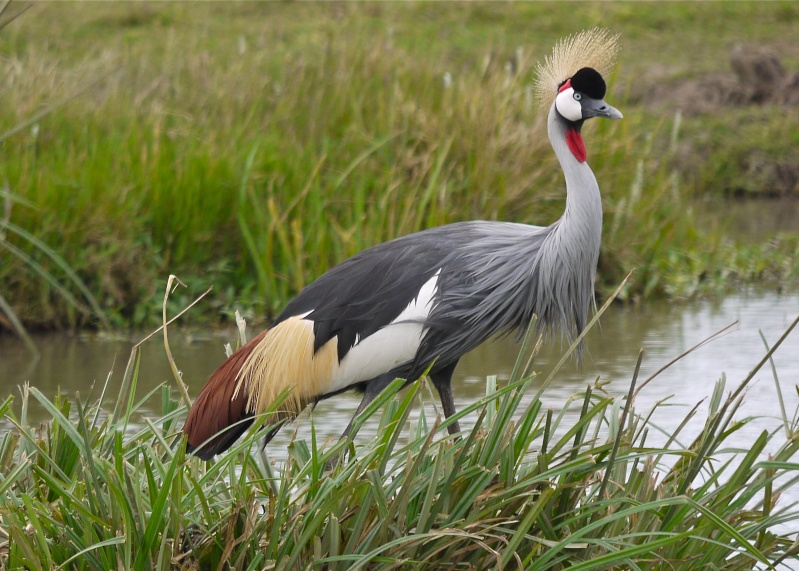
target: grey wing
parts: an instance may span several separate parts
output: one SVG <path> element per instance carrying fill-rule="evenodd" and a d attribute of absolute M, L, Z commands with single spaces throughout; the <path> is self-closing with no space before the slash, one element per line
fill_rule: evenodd
<path fill-rule="evenodd" d="M 493 336 L 524 332 L 537 310 L 538 263 L 541 247 L 552 231 L 552 227 L 540 227 L 517 224 L 477 222 L 475 236 L 468 247 L 456 252 L 445 262 L 440 279 L 441 296 L 428 319 L 428 329 L 418 352 L 413 374 L 418 374 L 434 360 L 438 366 L 446 366 Z"/>
<path fill-rule="evenodd" d="M 453 250 L 458 248 L 469 237 L 463 232 L 451 232 L 453 224 L 405 236 L 367 249 L 331 269 L 301 291 L 277 319 L 275 324 L 289 317 L 304 314 L 314 323 L 314 349 L 317 350 L 331 339 L 337 336 L 338 356 L 340 361 L 358 341 L 367 337 L 389 324 L 414 300 L 424 284 L 433 277 Z"/>

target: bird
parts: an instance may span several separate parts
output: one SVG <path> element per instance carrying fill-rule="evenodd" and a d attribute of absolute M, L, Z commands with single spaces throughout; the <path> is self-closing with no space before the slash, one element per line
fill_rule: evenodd
<path fill-rule="evenodd" d="M 225 451 L 282 396 L 286 398 L 263 422 L 270 427 L 264 439 L 264 446 L 283 424 L 297 417 L 306 407 L 352 389 L 363 396 L 342 437 L 349 435 L 355 418 L 394 380 L 401 377 L 407 384 L 426 374 L 439 394 L 445 418 L 457 412 L 450 384 L 459 358 L 488 339 L 515 333 L 521 336 L 535 315 L 537 332 L 550 335 L 558 332 L 571 342 L 585 328 L 591 307 L 595 307 L 594 288 L 602 232 L 602 205 L 598 181 L 586 161 L 587 154 L 581 131 L 585 121 L 595 117 L 621 119 L 621 112 L 605 102 L 606 83 L 603 77 L 612 69 L 620 37 L 603 28 L 592 28 L 560 40 L 536 70 L 535 91 L 543 108 L 548 108 L 547 129 L 549 141 L 562 169 L 566 187 L 566 207 L 561 217 L 549 226 L 482 220 L 457 222 L 412 233 L 370 247 L 339 263 L 301 290 L 270 325 L 226 359 L 210 377 L 192 405 L 184 426 L 188 452 L 206 461 Z M 449 434 L 460 434 L 458 421 L 448 424 Z"/>

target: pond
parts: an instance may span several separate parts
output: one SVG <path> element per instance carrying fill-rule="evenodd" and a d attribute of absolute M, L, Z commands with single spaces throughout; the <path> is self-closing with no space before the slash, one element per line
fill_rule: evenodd
<path fill-rule="evenodd" d="M 558 374 L 543 396 L 544 405 L 558 412 L 568 405 L 565 426 L 578 416 L 581 401 L 569 399 L 599 379 L 611 382 L 603 388 L 612 395 L 626 395 L 640 348 L 645 352 L 639 383 L 684 352 L 728 326 L 724 333 L 676 362 L 652 380 L 638 395 L 635 405 L 637 412 L 645 415 L 658 403 L 667 402 L 656 409 L 651 421 L 663 430 L 646 441 L 652 446 L 663 443 L 698 401 L 702 401 L 697 415 L 682 433 L 681 444 L 688 445 L 701 428 L 716 381 L 726 375 L 728 395 L 749 373 L 767 353 L 759 332 L 773 345 L 799 314 L 799 293 L 786 294 L 763 290 L 733 294 L 717 300 L 648 303 L 642 306 L 612 305 L 588 336 L 586 354 L 580 367 L 571 361 Z M 21 342 L 9 336 L 0 337 L 0 395 L 19 394 L 18 387 L 26 381 L 51 397 L 57 393 L 95 399 L 108 378 L 108 400 L 116 399 L 133 342 L 144 336 L 62 335 L 36 336 L 43 357 L 32 361 Z M 452 382 L 458 409 L 484 396 L 487 375 L 497 375 L 500 383 L 510 377 L 519 347 L 506 338 L 482 346 L 462 359 Z M 201 333 L 170 329 L 170 348 L 192 395 L 198 394 L 208 376 L 224 359 L 223 344 L 236 338 L 233 329 Z M 265 450 L 272 461 L 284 461 L 291 438 L 309 438 L 312 422 L 322 440 L 334 441 L 348 422 L 360 399 L 354 394 L 345 394 L 323 401 L 311 414 L 305 413 L 293 424 L 283 429 Z M 745 450 L 763 430 L 784 430 L 773 370 L 768 364 L 759 371 L 748 388 L 740 416 L 754 417 L 726 447 Z M 773 356 L 773 364 L 782 389 L 787 417 L 795 421 L 799 407 L 799 328 L 795 329 Z M 142 396 L 164 383 L 173 383 L 160 334 L 144 344 L 137 393 Z M 533 368 L 545 379 L 559 359 L 563 349 L 558 342 L 549 344 L 536 358 Z M 376 416 L 364 426 L 356 439 L 364 441 L 376 432 Z M 32 405 L 28 411 L 30 423 L 45 421 L 44 410 Z M 159 414 L 159 390 L 144 408 L 145 414 Z M 799 500 L 799 489 L 785 493 L 779 504 L 784 507 Z M 438 400 L 425 396 L 425 409 L 430 419 Z M 474 418 L 461 422 L 466 429 Z M 0 429 L 9 424 L 0 419 Z"/>
<path fill-rule="evenodd" d="M 761 359 L 766 352 L 758 330 L 773 344 L 799 313 L 799 295 L 763 291 L 730 295 L 716 301 L 656 302 L 638 306 L 613 305 L 603 316 L 598 326 L 588 334 L 586 354 L 581 365 L 570 362 L 562 369 L 544 395 L 545 404 L 559 411 L 570 397 L 598 379 L 612 382 L 604 389 L 615 396 L 627 393 L 639 349 L 645 350 L 639 382 L 682 353 L 729 324 L 733 326 L 714 341 L 684 357 L 653 380 L 639 395 L 636 404 L 638 411 L 648 411 L 655 403 L 669 398 L 669 406 L 660 409 L 654 418 L 667 431 L 677 425 L 691 406 L 711 395 L 716 381 L 724 374 L 732 390 Z M 110 398 L 116 398 L 133 341 L 143 338 L 114 337 L 106 335 L 69 334 L 36 336 L 43 357 L 33 361 L 18 340 L 9 336 L 0 337 L 0 394 L 19 394 L 18 387 L 26 381 L 51 397 L 59 391 L 68 396 L 96 397 L 108 377 Z M 170 330 L 170 347 L 192 395 L 196 395 L 209 375 L 224 358 L 223 344 L 236 338 L 233 330 L 196 333 L 174 328 Z M 501 382 L 509 378 L 519 347 L 508 338 L 486 344 L 463 358 L 456 371 L 453 387 L 458 408 L 483 396 L 486 376 L 496 374 Z M 762 368 L 747 393 L 744 411 L 759 420 L 749 424 L 741 436 L 757 434 L 765 425 L 773 429 L 781 424 L 775 384 L 770 366 Z M 774 364 L 782 386 L 789 417 L 795 414 L 799 401 L 794 387 L 799 381 L 799 331 L 793 332 L 774 356 Z M 172 379 L 160 334 L 143 345 L 138 394 L 142 395 Z M 345 394 L 322 402 L 311 415 L 326 437 L 337 437 L 359 402 L 356 394 Z M 546 346 L 536 359 L 533 367 L 544 379 L 561 356 L 563 347 L 557 341 Z M 283 430 L 269 447 L 270 456 L 281 458 L 293 430 Z M 34 406 L 28 411 L 31 422 L 44 421 L 44 411 Z M 157 396 L 143 409 L 156 415 L 161 402 Z M 301 432 L 311 425 L 307 413 L 297 423 Z"/>

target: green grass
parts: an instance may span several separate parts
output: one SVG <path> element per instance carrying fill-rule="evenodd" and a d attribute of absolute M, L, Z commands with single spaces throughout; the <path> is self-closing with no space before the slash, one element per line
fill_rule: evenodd
<path fill-rule="evenodd" d="M 638 380 L 639 359 L 627 397 L 611 397 L 599 383 L 572 398 L 562 411 L 546 409 L 539 399 L 553 377 L 543 380 L 524 372 L 525 351 L 510 382 L 498 389 L 495 377 L 488 378 L 486 397 L 465 408 L 455 418 L 469 417 L 475 424 L 456 442 L 445 432 L 449 420 L 421 415 L 409 422 L 412 407 L 434 398 L 423 380 L 401 393 L 396 381 L 357 420 L 352 440 L 320 448 L 314 430 L 309 440 L 292 440 L 285 465 L 274 467 L 259 446 L 256 426 L 228 453 L 209 463 L 185 456 L 180 429 L 186 411 L 163 386 L 161 416 L 133 424 L 142 395 L 136 395 L 137 352 L 132 353 L 122 394 L 110 407 L 102 394 L 93 404 L 56 397 L 52 402 L 35 388 L 24 388 L 19 418 L 10 409 L 10 398 L 0 406 L 0 413 L 13 427 L 0 438 L 0 569 L 272 569 L 391 569 L 395 568 L 577 570 L 617 568 L 651 570 L 679 568 L 741 570 L 773 568 L 779 560 L 799 561 L 795 540 L 799 508 L 782 494 L 799 485 L 799 411 L 783 415 L 784 428 L 761 432 L 753 441 L 744 441 L 739 431 L 747 424 L 743 396 L 748 383 L 795 326 L 795 321 L 744 382 L 730 391 L 723 377 L 717 382 L 702 422 L 697 404 L 675 431 L 666 433 L 652 421 L 653 411 L 636 411 L 635 397 L 649 380 Z M 35 427 L 27 423 L 27 410 L 35 401 L 46 409 L 52 420 Z M 356 436 L 363 423 L 376 416 L 379 420 L 375 437 Z M 325 463 L 346 449 L 348 456 L 328 472 Z M 579 405 L 579 416 L 570 415 L 570 402 Z M 696 437 L 683 435 L 699 426 Z"/>
<path fill-rule="evenodd" d="M 734 40 L 764 43 L 782 51 L 786 67 L 796 66 L 799 58 L 784 39 L 795 36 L 796 7 L 791 3 L 549 4 L 361 4 L 245 3 L 229 4 L 109 3 L 94 5 L 37 4 L 0 33 L 0 71 L 6 79 L 0 91 L 0 132 L 7 132 L 80 92 L 79 96 L 0 143 L 0 178 L 19 199 L 8 219 L 54 250 L 76 274 L 114 325 L 146 325 L 156 313 L 151 302 L 165 275 L 179 273 L 191 287 L 176 305 L 214 284 L 205 320 L 215 321 L 243 305 L 251 317 L 264 318 L 278 311 L 297 290 L 334 264 L 374 243 L 435 224 L 477 218 L 551 224 L 563 211 L 563 183 L 545 136 L 542 114 L 527 96 L 535 65 L 559 37 L 588 26 L 605 25 L 622 33 L 623 49 L 608 99 L 625 112 L 625 121 L 590 124 L 585 130 L 590 162 L 600 182 L 607 214 L 599 290 L 605 295 L 633 266 L 639 269 L 622 298 L 695 295 L 766 277 L 790 283 L 798 269 L 783 263 L 799 253 L 797 236 L 782 236 L 773 248 L 742 245 L 734 237 L 702 229 L 689 211 L 696 192 L 714 191 L 714 181 L 734 180 L 741 154 L 756 145 L 775 160 L 796 155 L 795 108 L 786 107 L 758 110 L 768 120 L 737 135 L 748 111 L 683 120 L 677 141 L 690 145 L 700 142 L 703 152 L 686 158 L 674 144 L 673 114 L 647 107 L 645 94 L 678 77 L 697 77 L 726 65 L 727 52 Z M 0 247 L 3 298 L 26 326 L 51 327 L 89 324 L 97 318 L 66 304 L 55 285 L 32 272 L 33 262 L 48 270 L 59 284 L 73 283 L 43 251 L 10 234 L 9 242 L 29 253 L 32 263 L 16 260 Z"/>

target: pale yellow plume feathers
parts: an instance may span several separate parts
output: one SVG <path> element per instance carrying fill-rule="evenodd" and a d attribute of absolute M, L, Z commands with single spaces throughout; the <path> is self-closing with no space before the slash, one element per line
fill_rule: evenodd
<path fill-rule="evenodd" d="M 595 27 L 561 39 L 554 47 L 552 52 L 543 62 L 538 64 L 536 68 L 536 78 L 533 85 L 536 97 L 541 107 L 548 108 L 552 103 L 557 93 L 557 88 L 559 84 L 569 78 L 581 68 L 588 67 L 595 69 L 604 77 L 608 75 L 614 66 L 619 47 L 619 34 L 614 34 L 604 28 Z"/>
<path fill-rule="evenodd" d="M 267 331 L 262 340 L 254 347 L 239 371 L 234 392 L 234 399 L 243 389 L 248 396 L 247 411 L 260 415 L 287 389 L 291 389 L 289 396 L 283 403 L 276 417 L 293 419 L 309 404 L 325 392 L 335 369 L 338 365 L 336 337 L 314 352 L 314 339 L 313 322 L 294 315 Z"/>

